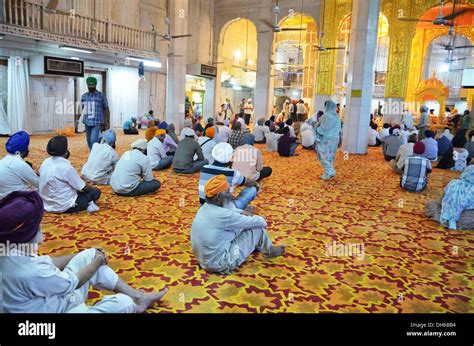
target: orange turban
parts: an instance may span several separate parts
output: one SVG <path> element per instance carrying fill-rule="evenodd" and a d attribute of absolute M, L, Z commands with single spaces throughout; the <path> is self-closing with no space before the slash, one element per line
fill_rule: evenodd
<path fill-rule="evenodd" d="M 210 198 L 215 196 L 218 194 L 230 189 L 230 187 L 225 176 L 221 174 L 214 177 L 209 180 L 208 181 L 205 185 L 204 191 L 207 198 Z"/>
<path fill-rule="evenodd" d="M 148 142 L 152 140 L 155 137 L 155 133 L 158 128 L 155 126 L 151 127 L 148 127 L 145 133 L 145 137 Z"/>
<path fill-rule="evenodd" d="M 207 137 L 212 138 L 215 136 L 215 129 L 214 127 L 210 127 L 206 129 L 205 134 Z"/>
<path fill-rule="evenodd" d="M 166 133 L 167 132 L 163 129 L 158 129 L 157 131 L 156 129 L 155 136 L 165 135 Z"/>

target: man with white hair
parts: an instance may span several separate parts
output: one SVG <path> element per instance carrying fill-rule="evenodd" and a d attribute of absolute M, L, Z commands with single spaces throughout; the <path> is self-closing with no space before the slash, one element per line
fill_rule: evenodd
<path fill-rule="evenodd" d="M 167 293 L 168 287 L 158 292 L 145 293 L 133 288 L 124 282 L 108 264 L 107 254 L 100 248 L 91 248 L 75 254 L 60 256 L 37 256 L 37 246 L 42 242 L 41 223 L 44 207 L 40 196 L 35 192 L 14 192 L 0 202 L 0 245 L 15 244 L 6 256 L 0 256 L 0 265 L 2 276 L 2 298 L 0 302 L 0 310 L 9 313 L 142 313 L 159 300 Z M 93 306 L 86 305 L 90 286 L 116 293 L 112 295 L 106 295 Z"/>
<path fill-rule="evenodd" d="M 206 271 L 226 274 L 230 274 L 241 265 L 255 251 L 261 252 L 267 258 L 285 255 L 285 246 L 273 246 L 266 229 L 267 223 L 263 217 L 255 215 L 246 215 L 236 210 L 225 208 L 232 200 L 231 188 L 226 177 L 222 175 L 217 175 L 210 179 L 204 186 L 204 194 L 207 202 L 200 207 L 193 221 L 190 235 L 193 252 L 201 267 Z"/>
<path fill-rule="evenodd" d="M 235 186 L 246 186 L 237 197 L 232 200 L 226 207 L 244 210 L 248 205 L 256 196 L 260 188 L 256 181 L 248 180 L 237 171 L 229 167 L 234 151 L 231 145 L 227 143 L 219 143 L 212 149 L 212 154 L 214 161 L 212 165 L 205 165 L 201 170 L 199 181 L 199 198 L 201 204 L 205 203 L 204 185 L 213 177 L 220 174 L 225 176 L 230 186 L 230 191 L 233 192 Z"/>
<path fill-rule="evenodd" d="M 110 182 L 110 178 L 117 162 L 120 159 L 115 150 L 116 135 L 113 130 L 110 129 L 105 132 L 101 143 L 94 143 L 88 159 L 81 172 L 82 176 L 90 182 L 94 184 L 103 185 L 108 185 Z"/>
<path fill-rule="evenodd" d="M 113 191 L 120 196 L 133 197 L 155 192 L 160 188 L 161 183 L 153 178 L 151 162 L 147 155 L 147 141 L 144 139 L 140 139 L 131 144 L 131 150 L 125 152 L 119 160 L 113 173 L 110 181 Z"/>

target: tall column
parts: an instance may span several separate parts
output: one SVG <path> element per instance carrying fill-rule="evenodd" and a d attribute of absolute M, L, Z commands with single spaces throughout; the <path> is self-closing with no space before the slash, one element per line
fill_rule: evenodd
<path fill-rule="evenodd" d="M 189 38 L 181 38 L 172 41 L 169 47 L 170 51 L 179 56 L 171 56 L 167 58 L 166 95 L 166 122 L 175 124 L 176 130 L 180 131 L 184 124 L 185 85 L 186 81 L 187 42 Z M 170 13 L 176 15 L 172 15 L 171 33 L 176 35 L 188 33 L 188 22 L 189 0 L 175 0 L 170 2 Z"/>
<path fill-rule="evenodd" d="M 268 117 L 272 108 L 271 100 L 273 96 L 273 89 L 270 82 L 271 66 L 270 62 L 273 48 L 273 31 L 262 33 L 257 33 L 258 45 L 257 70 L 256 77 L 256 87 L 254 105 L 255 103 L 255 108 L 254 112 L 255 116 L 255 120 Z"/>
<path fill-rule="evenodd" d="M 214 79 L 206 78 L 205 83 L 204 106 L 203 113 L 203 117 L 206 122 L 208 118 L 213 118 L 216 112 L 215 97 L 215 89 L 216 79 Z"/>
<path fill-rule="evenodd" d="M 350 153 L 357 154 L 365 154 L 367 151 L 367 140 L 370 118 L 372 94 L 374 85 L 374 67 L 376 51 L 378 24 L 380 0 L 353 0 L 352 9 L 352 18 L 350 42 L 348 86 L 348 91 L 343 136 L 342 149 Z"/>

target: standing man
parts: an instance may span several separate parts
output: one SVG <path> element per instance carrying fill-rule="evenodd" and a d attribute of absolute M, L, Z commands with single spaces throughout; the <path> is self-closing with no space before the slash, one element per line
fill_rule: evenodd
<path fill-rule="evenodd" d="M 419 131 L 418 139 L 420 141 L 425 138 L 425 132 L 430 124 L 430 119 L 428 113 L 428 109 L 425 105 L 420 108 L 420 118 L 417 127 Z"/>
<path fill-rule="evenodd" d="M 225 109 L 224 107 L 225 113 L 224 120 L 227 119 L 232 119 L 230 118 L 234 115 L 234 111 L 229 97 L 226 98 Z"/>
<path fill-rule="evenodd" d="M 86 80 L 87 86 L 89 91 L 83 94 L 81 98 L 81 103 L 83 111 L 83 121 L 86 131 L 87 142 L 90 150 L 92 149 L 93 144 L 99 142 L 99 135 L 101 130 L 106 130 L 109 128 L 110 120 L 110 114 L 107 100 L 105 95 L 96 89 L 97 83 L 97 79 L 94 77 L 88 77 Z"/>
<path fill-rule="evenodd" d="M 252 103 L 252 99 L 250 98 L 249 98 L 246 103 L 244 109 L 244 120 L 246 125 L 248 126 L 250 123 L 251 118 L 253 113 L 254 107 Z"/>

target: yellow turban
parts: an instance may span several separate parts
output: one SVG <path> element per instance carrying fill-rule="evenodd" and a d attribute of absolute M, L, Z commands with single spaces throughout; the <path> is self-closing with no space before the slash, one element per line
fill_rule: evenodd
<path fill-rule="evenodd" d="M 155 136 L 165 135 L 166 133 L 167 132 L 163 129 L 158 129 L 157 131 L 156 129 Z"/>
<path fill-rule="evenodd" d="M 214 127 L 210 127 L 205 130 L 205 135 L 210 138 L 213 138 L 215 135 L 215 129 Z"/>
<path fill-rule="evenodd" d="M 158 128 L 154 126 L 155 127 L 148 127 L 145 133 L 145 137 L 147 141 L 151 141 L 155 136 L 155 133 Z"/>
<path fill-rule="evenodd" d="M 225 176 L 221 174 L 214 177 L 209 180 L 208 181 L 205 185 L 204 191 L 207 198 L 210 198 L 215 196 L 218 194 L 230 189 L 230 187 Z"/>

